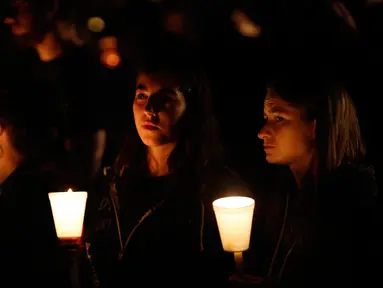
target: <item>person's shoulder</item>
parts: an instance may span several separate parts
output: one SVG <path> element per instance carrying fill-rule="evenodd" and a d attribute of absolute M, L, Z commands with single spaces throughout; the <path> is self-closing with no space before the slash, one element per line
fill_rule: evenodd
<path fill-rule="evenodd" d="M 336 179 L 349 180 L 345 182 L 354 185 L 356 184 L 361 185 L 365 185 L 375 187 L 377 188 L 377 184 L 375 174 L 375 170 L 373 166 L 369 164 L 365 163 L 361 164 L 356 164 L 349 163 L 341 165 L 337 168 L 331 173 L 331 178 Z"/>
<path fill-rule="evenodd" d="M 43 190 L 45 192 L 49 191 L 52 187 L 52 186 L 49 180 L 49 174 L 44 172 L 41 168 L 40 162 L 31 161 L 27 160 L 19 166 L 15 172 L 15 178 L 18 186 L 22 186 L 26 185 L 30 186 L 32 190 L 35 189 Z"/>
<path fill-rule="evenodd" d="M 367 163 L 355 164 L 348 163 L 340 166 L 332 171 L 329 176 L 329 181 L 338 191 L 342 191 L 342 193 L 355 198 L 355 200 L 362 202 L 369 201 L 374 201 L 378 194 L 379 190 L 375 175 L 375 170 L 373 166 Z"/>

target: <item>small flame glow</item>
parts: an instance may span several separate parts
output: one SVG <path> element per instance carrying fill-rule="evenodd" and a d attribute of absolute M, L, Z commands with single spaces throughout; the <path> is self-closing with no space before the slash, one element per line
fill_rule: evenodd
<path fill-rule="evenodd" d="M 254 199 L 248 197 L 244 197 L 235 196 L 231 197 L 227 197 L 218 199 L 213 202 L 213 206 L 218 207 L 235 209 L 238 208 L 242 208 L 250 206 L 254 204 Z"/>

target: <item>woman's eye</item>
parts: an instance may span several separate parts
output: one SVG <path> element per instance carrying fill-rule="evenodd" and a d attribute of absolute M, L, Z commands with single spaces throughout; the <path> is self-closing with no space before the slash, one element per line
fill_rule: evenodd
<path fill-rule="evenodd" d="M 137 94 L 136 98 L 142 100 L 146 98 L 146 95 L 142 93 L 138 93 L 140 94 Z"/>
<path fill-rule="evenodd" d="M 277 116 L 275 118 L 276 122 L 281 122 L 285 119 L 283 117 Z"/>

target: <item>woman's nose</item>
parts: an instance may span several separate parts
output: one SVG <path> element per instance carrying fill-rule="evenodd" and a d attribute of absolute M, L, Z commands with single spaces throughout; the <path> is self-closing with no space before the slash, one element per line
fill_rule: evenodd
<path fill-rule="evenodd" d="M 261 139 L 264 140 L 267 138 L 269 138 L 271 135 L 269 128 L 268 129 L 267 124 L 265 124 L 259 132 L 257 136 Z"/>
<path fill-rule="evenodd" d="M 165 109 L 165 99 L 161 94 L 155 93 L 151 95 L 150 96 L 146 103 L 145 110 L 148 113 L 157 114 Z"/>
<path fill-rule="evenodd" d="M 152 110 L 154 109 L 145 109 L 145 112 L 144 110 L 145 115 L 153 117 L 157 114 Z"/>
<path fill-rule="evenodd" d="M 145 113 L 150 114 L 155 114 L 155 110 L 154 103 L 152 100 L 153 99 L 149 99 L 146 104 L 145 109 Z"/>

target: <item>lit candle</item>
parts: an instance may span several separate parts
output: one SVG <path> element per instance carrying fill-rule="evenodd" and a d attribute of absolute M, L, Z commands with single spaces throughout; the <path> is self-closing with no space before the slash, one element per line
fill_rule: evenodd
<path fill-rule="evenodd" d="M 66 192 L 52 192 L 48 194 L 50 200 L 56 231 L 58 238 L 63 239 L 73 239 L 80 238 L 82 235 L 84 218 L 86 204 L 88 193 L 86 192 L 74 192 L 70 189 Z"/>
<path fill-rule="evenodd" d="M 247 197 L 231 196 L 233 197 L 226 197 L 218 199 L 213 202 L 213 206 L 218 226 L 222 244 L 224 250 L 228 252 L 233 252 L 235 257 L 236 267 L 237 273 L 242 270 L 241 266 L 243 261 L 242 252 L 249 249 L 250 240 L 255 203 L 254 199 Z"/>
<path fill-rule="evenodd" d="M 230 252 L 241 252 L 246 251 L 249 247 L 252 224 L 255 202 L 252 198 L 244 197 L 237 197 L 227 197 L 218 199 L 213 202 L 213 206 L 216 217 L 219 230 L 223 247 L 224 250 Z"/>

